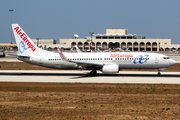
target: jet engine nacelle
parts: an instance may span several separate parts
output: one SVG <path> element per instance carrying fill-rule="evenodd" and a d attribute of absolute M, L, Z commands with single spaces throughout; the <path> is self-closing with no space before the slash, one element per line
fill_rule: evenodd
<path fill-rule="evenodd" d="M 119 66 L 117 65 L 104 65 L 102 69 L 102 72 L 105 73 L 118 73 L 119 71 Z"/>

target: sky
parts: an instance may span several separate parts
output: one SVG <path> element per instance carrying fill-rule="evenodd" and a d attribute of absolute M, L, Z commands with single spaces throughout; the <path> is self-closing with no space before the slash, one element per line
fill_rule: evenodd
<path fill-rule="evenodd" d="M 112 28 L 117 29 L 124 28 L 128 30 L 128 34 L 137 34 L 137 36 L 144 36 L 147 38 L 158 38 L 171 39 L 172 44 L 180 44 L 180 39 L 179 35 L 180 31 L 180 17 L 179 13 L 180 9 L 180 0 L 0 0 L 0 43 L 11 43 L 11 13 L 8 9 L 13 9 L 12 16 L 12 23 L 16 23 L 20 25 L 23 30 L 27 33 L 29 37 L 33 39 L 38 37 L 42 39 L 56 39 L 58 44 L 60 39 L 68 39 L 74 37 L 74 34 L 78 34 L 80 38 L 85 38 L 86 36 L 90 36 L 89 32 L 93 30 L 95 34 L 105 34 L 107 28 Z M 13 36 L 12 42 L 15 43 L 14 36 Z"/>

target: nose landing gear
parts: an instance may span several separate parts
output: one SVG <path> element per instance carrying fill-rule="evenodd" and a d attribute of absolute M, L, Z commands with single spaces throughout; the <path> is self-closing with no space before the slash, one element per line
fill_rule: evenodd
<path fill-rule="evenodd" d="M 166 70 L 166 68 L 161 68 L 158 70 L 158 74 L 156 75 L 161 75 L 160 71 L 162 70 Z"/>
<path fill-rule="evenodd" d="M 159 69 L 158 74 L 159 77 L 161 74 Z"/>

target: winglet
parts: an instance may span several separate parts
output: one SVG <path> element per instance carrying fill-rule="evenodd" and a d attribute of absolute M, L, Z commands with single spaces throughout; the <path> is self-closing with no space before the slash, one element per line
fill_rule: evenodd
<path fill-rule="evenodd" d="M 77 46 L 76 44 L 75 48 L 76 46 L 76 51 L 79 53 L 81 53 L 81 51 Z"/>
<path fill-rule="evenodd" d="M 62 60 L 66 60 L 66 58 L 62 52 L 63 50 L 60 48 L 58 48 L 58 50 L 59 54 L 62 59 Z"/>

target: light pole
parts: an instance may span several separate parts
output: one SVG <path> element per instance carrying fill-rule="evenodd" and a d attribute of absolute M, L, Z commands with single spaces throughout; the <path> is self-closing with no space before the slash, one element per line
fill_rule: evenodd
<path fill-rule="evenodd" d="M 9 10 L 11 13 L 11 26 L 12 24 L 12 13 L 14 10 L 13 9 L 9 9 Z M 11 44 L 10 42 L 11 46 L 11 51 L 12 49 L 12 27 L 11 30 Z"/>
<path fill-rule="evenodd" d="M 92 35 L 95 33 L 92 31 L 90 32 L 91 36 L 91 53 L 92 51 Z"/>
<path fill-rule="evenodd" d="M 41 38 L 38 38 L 40 37 L 36 38 L 37 42 L 37 48 L 39 44 L 39 39 Z"/>

